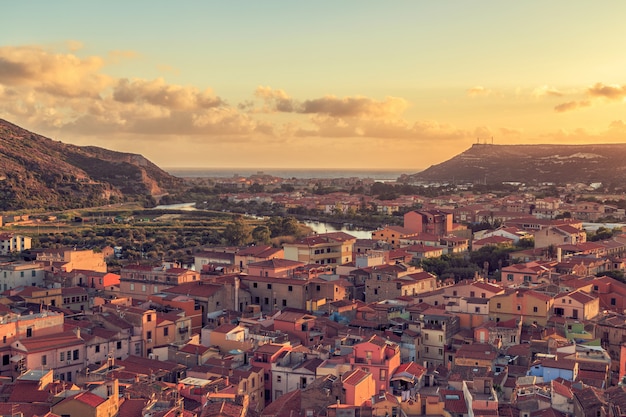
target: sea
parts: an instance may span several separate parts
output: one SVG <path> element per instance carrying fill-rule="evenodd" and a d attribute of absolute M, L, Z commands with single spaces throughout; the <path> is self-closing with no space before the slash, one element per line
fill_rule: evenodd
<path fill-rule="evenodd" d="M 261 174 L 270 175 L 281 178 L 314 179 L 347 178 L 368 178 L 383 182 L 386 181 L 394 181 L 403 174 L 414 174 L 422 170 L 420 169 L 387 170 L 379 169 L 312 169 L 292 168 L 294 169 L 278 168 L 188 168 L 174 167 L 172 168 L 163 168 L 171 175 L 184 178 L 194 177 L 207 178 L 227 178 L 237 176 L 241 176 L 248 177 L 252 175 Z"/>

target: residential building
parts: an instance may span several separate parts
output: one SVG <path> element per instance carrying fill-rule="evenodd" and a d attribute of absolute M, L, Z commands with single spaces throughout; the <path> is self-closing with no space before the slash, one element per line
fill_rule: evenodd
<path fill-rule="evenodd" d="M 199 272 L 177 267 L 169 267 L 165 265 L 156 267 L 141 265 L 129 265 L 122 268 L 120 272 L 120 295 L 127 296 L 137 299 L 146 300 L 149 295 L 158 293 L 174 286 L 201 280 Z"/>
<path fill-rule="evenodd" d="M 58 416 L 79 417 L 106 417 L 118 415 L 120 405 L 120 401 L 118 380 L 114 379 L 105 382 L 88 391 L 83 390 L 66 397 L 51 407 L 51 412 Z"/>
<path fill-rule="evenodd" d="M 13 253 L 21 252 L 31 248 L 32 237 L 24 236 L 12 233 L 0 233 L 0 256 L 5 256 L 9 255 Z"/>
<path fill-rule="evenodd" d="M 416 233 L 427 233 L 442 237 L 451 233 L 453 229 L 453 214 L 439 210 L 424 210 L 422 211 L 413 211 L 407 212 L 404 216 L 404 227 L 410 231 Z"/>
<path fill-rule="evenodd" d="M 533 290 L 519 289 L 514 289 L 498 295 L 493 296 L 489 301 L 490 318 L 496 322 L 509 320 L 522 317 L 523 324 L 529 326 L 533 325 L 546 326 L 548 319 L 551 315 L 554 299 L 548 295 Z"/>
<path fill-rule="evenodd" d="M 0 289 L 4 291 L 24 286 L 33 286 L 44 287 L 45 271 L 43 265 L 38 262 L 12 262 L 10 263 L 4 263 L 0 264 Z"/>
<path fill-rule="evenodd" d="M 589 320 L 594 318 L 600 313 L 600 300 L 599 298 L 579 290 L 558 294 L 554 296 L 553 310 L 553 314 L 557 316 L 569 318 L 577 320 Z"/>
<path fill-rule="evenodd" d="M 441 309 L 435 308 L 429 308 L 421 312 L 411 313 L 411 317 L 412 321 L 417 322 L 421 333 L 421 337 L 420 344 L 417 348 L 418 355 L 417 362 L 430 366 L 446 365 L 451 362 L 451 357 L 446 356 L 446 347 L 450 345 L 452 338 L 460 329 L 460 322 L 458 317 Z"/>
<path fill-rule="evenodd" d="M 75 269 L 95 271 L 98 272 L 107 272 L 107 266 L 103 254 L 92 250 L 85 249 L 81 250 L 74 248 L 66 248 L 52 249 L 48 248 L 38 252 L 36 260 L 42 262 L 46 270 L 53 273 L 60 272 L 70 272 Z"/>
<path fill-rule="evenodd" d="M 247 274 L 251 276 L 257 276 L 277 278 L 293 278 L 297 269 L 306 265 L 302 262 L 278 258 L 273 258 L 271 259 L 248 263 L 246 266 Z"/>
<path fill-rule="evenodd" d="M 237 265 L 242 272 L 248 272 L 247 267 L 249 264 L 274 259 L 282 259 L 284 256 L 284 249 L 276 248 L 270 245 L 259 245 L 257 246 L 251 246 L 241 249 L 235 253 L 234 260 L 235 265 Z"/>
<path fill-rule="evenodd" d="M 377 391 L 388 391 L 390 379 L 394 372 L 400 365 L 400 361 L 401 355 L 399 346 L 379 336 L 376 335 L 353 346 L 353 354 L 350 358 L 350 362 L 354 369 L 360 369 L 371 374 L 373 378 L 375 387 Z"/>
<path fill-rule="evenodd" d="M 353 246 L 356 241 L 355 237 L 343 232 L 328 233 L 320 234 L 303 238 L 292 243 L 285 243 L 283 246 L 285 259 L 302 262 L 306 264 L 316 264 L 337 266 L 351 261 L 353 256 Z"/>

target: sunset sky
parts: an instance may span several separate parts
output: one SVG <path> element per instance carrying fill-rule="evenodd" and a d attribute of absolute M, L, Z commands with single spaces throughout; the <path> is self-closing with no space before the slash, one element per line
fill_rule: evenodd
<path fill-rule="evenodd" d="M 404 169 L 410 172 L 441 162 L 469 148 L 476 141 L 501 144 L 626 142 L 626 24 L 626 2 L 614 1 L 367 1 L 114 1 L 45 1 L 3 1 L 0 14 L 0 118 L 59 141 L 142 154 L 161 167 L 351 168 Z"/>

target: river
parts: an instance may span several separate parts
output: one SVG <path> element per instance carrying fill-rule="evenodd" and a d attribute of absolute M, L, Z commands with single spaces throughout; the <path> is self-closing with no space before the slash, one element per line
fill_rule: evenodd
<path fill-rule="evenodd" d="M 372 231 L 364 230 L 355 230 L 345 225 L 340 227 L 336 225 L 328 223 L 320 222 L 304 221 L 300 221 L 302 223 L 310 228 L 315 232 L 319 234 L 325 233 L 336 232 L 341 231 L 354 236 L 359 239 L 371 239 Z"/>
<path fill-rule="evenodd" d="M 339 227 L 335 224 L 313 221 L 301 221 L 299 222 L 309 227 L 315 232 L 319 234 L 339 231 L 347 233 L 359 239 L 371 239 L 371 235 L 372 231 L 355 229 L 346 225 Z M 165 210 L 186 210 L 190 211 L 197 210 L 194 203 L 178 203 L 180 204 L 161 205 L 154 207 L 154 209 Z M 258 218 L 260 217 L 249 215 L 247 216 L 250 217 Z"/>

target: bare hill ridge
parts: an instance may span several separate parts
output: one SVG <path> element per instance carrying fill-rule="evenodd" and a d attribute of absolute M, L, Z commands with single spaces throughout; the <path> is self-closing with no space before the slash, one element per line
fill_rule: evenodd
<path fill-rule="evenodd" d="M 93 206 L 119 200 L 163 194 L 182 183 L 181 179 L 171 176 L 141 155 L 110 151 L 106 149 L 90 146 L 83 147 L 62 143 L 23 129 L 0 118 L 0 210 L 12 210 L 37 208 L 56 209 Z"/>
<path fill-rule="evenodd" d="M 504 182 L 520 182 L 528 184 L 545 183 L 602 183 L 606 185 L 612 184 L 622 186 L 626 177 L 626 143 L 614 144 L 570 145 L 506 145 L 476 144 L 462 153 L 442 163 L 434 165 L 419 173 L 401 177 L 402 181 L 419 181 L 494 184 Z"/>

